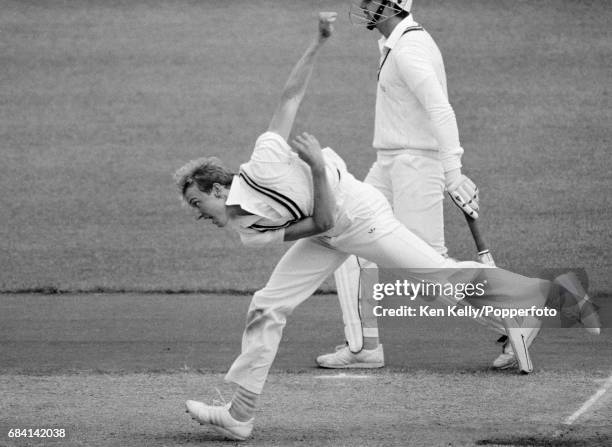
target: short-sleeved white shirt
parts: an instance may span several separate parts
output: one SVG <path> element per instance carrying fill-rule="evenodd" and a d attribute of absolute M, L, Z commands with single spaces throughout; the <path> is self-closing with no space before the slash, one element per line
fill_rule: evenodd
<path fill-rule="evenodd" d="M 230 225 L 239 232 L 242 242 L 246 245 L 263 245 L 282 242 L 284 237 L 284 228 L 296 221 L 312 215 L 314 202 L 312 178 L 310 168 L 289 146 L 281 136 L 273 132 L 264 132 L 256 141 L 254 149 L 249 161 L 241 165 L 239 174 L 234 178 L 225 205 L 237 205 L 253 215 L 240 216 L 230 219 Z M 340 157 L 331 149 L 325 148 L 323 152 L 327 167 L 328 178 L 333 191 L 339 180 L 338 171 L 345 171 L 346 167 Z"/>

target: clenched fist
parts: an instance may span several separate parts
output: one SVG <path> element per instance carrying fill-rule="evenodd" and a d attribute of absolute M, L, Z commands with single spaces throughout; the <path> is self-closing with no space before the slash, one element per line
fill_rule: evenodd
<path fill-rule="evenodd" d="M 337 12 L 319 12 L 319 34 L 322 38 L 326 38 L 330 37 L 333 32 L 333 24 L 337 17 Z"/>

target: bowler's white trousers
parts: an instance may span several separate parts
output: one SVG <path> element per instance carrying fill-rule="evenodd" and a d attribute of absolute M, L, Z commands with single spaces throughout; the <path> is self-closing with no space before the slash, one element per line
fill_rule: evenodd
<path fill-rule="evenodd" d="M 368 259 L 383 268 L 418 269 L 467 268 L 471 270 L 483 268 L 482 264 L 474 262 L 458 262 L 444 257 L 402 225 L 395 217 L 390 206 L 381 193 L 371 186 L 355 180 L 351 174 L 344 172 L 337 193 L 338 210 L 336 224 L 332 230 L 322 235 L 299 240 L 287 251 L 275 268 L 266 286 L 254 294 L 247 315 L 246 327 L 242 339 L 242 351 L 229 370 L 225 379 L 257 394 L 262 392 L 268 373 L 277 352 L 287 318 L 297 306 L 311 296 L 323 281 L 352 254 Z M 499 269 L 500 274 L 489 280 L 488 295 L 469 301 L 476 307 L 489 304 L 498 307 L 501 301 L 505 307 L 517 307 L 542 306 L 546 300 L 547 286 L 544 281 L 519 276 Z"/>
<path fill-rule="evenodd" d="M 372 165 L 364 181 L 373 186 L 382 193 L 391 205 L 396 218 L 405 226 L 435 249 L 439 254 L 446 255 L 447 249 L 445 245 L 443 207 L 445 184 L 445 178 L 438 151 L 414 149 L 402 150 L 378 150 L 376 162 Z M 351 256 L 335 271 L 335 280 L 343 317 L 345 336 L 351 350 L 358 351 L 362 348 L 363 325 L 360 309 L 359 289 L 361 268 L 376 268 L 374 263 Z M 505 334 L 501 319 L 491 318 L 485 320 L 479 317 L 476 320 L 501 334 Z M 440 301 L 446 304 L 452 304 L 452 297 L 439 297 Z"/>

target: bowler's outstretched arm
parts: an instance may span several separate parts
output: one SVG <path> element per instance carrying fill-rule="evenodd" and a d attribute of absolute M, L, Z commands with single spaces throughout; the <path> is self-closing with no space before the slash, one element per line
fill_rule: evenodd
<path fill-rule="evenodd" d="M 303 54 L 292 70 L 282 92 L 280 101 L 269 124 L 268 131 L 276 133 L 288 141 L 294 122 L 296 114 L 302 101 L 310 78 L 312 73 L 317 53 L 333 32 L 333 23 L 336 19 L 337 13 L 333 12 L 321 12 L 319 15 L 319 24 L 317 34 L 315 38 Z"/>

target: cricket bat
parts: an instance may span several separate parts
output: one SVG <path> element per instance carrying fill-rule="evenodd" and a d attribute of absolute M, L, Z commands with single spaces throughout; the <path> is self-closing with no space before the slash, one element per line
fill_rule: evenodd
<path fill-rule="evenodd" d="M 533 371 L 533 367 L 529 352 L 526 343 L 526 337 L 523 329 L 515 318 L 502 319 L 502 323 L 517 359 L 519 371 L 525 375 Z M 478 252 L 478 257 L 481 263 L 494 267 L 495 263 L 486 243 L 480 232 L 477 221 L 471 217 L 464 213 Z"/>
<path fill-rule="evenodd" d="M 481 263 L 489 265 L 494 267 L 495 263 L 492 255 L 485 241 L 480 232 L 477 221 L 473 218 L 464 213 L 463 213 L 466 219 L 474 240 L 478 253 L 478 258 Z"/>

